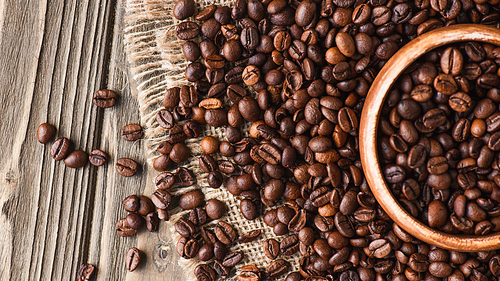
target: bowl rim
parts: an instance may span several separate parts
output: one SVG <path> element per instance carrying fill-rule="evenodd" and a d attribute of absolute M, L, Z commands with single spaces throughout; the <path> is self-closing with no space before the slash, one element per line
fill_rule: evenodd
<path fill-rule="evenodd" d="M 445 45 L 462 41 L 475 41 L 493 44 L 500 47 L 500 28 L 475 24 L 460 24 L 439 28 L 426 33 L 413 39 L 394 54 L 381 70 L 374 80 L 367 95 L 361 115 L 359 135 L 360 147 L 360 156 L 366 179 L 374 196 L 381 207 L 395 223 L 417 239 L 444 249 L 464 252 L 487 251 L 500 249 L 500 232 L 483 236 L 467 235 L 453 235 L 430 228 L 409 214 L 399 203 L 393 195 L 384 179 L 379 161 L 377 147 L 377 137 L 378 125 L 383 104 L 389 91 L 400 75 L 405 69 L 424 54 L 431 50 Z"/>

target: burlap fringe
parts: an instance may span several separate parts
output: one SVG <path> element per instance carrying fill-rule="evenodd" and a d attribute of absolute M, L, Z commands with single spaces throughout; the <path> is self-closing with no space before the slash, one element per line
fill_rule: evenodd
<path fill-rule="evenodd" d="M 184 70 L 188 63 L 184 58 L 181 48 L 184 41 L 176 39 L 175 28 L 179 21 L 174 18 L 171 13 L 176 1 L 168 0 L 127 0 L 125 5 L 124 28 L 124 43 L 131 74 L 137 85 L 140 108 L 141 122 L 145 129 L 147 158 L 150 167 L 154 158 L 158 156 L 156 149 L 160 142 L 168 139 L 166 131 L 158 125 L 155 119 L 157 112 L 162 109 L 162 102 L 165 91 L 170 87 L 188 85 L 188 81 L 184 77 Z M 245 258 L 232 272 L 230 279 L 234 280 L 242 265 L 247 264 L 253 264 L 264 270 L 271 261 L 263 254 L 262 245 L 267 238 L 275 238 L 278 242 L 284 237 L 276 237 L 271 228 L 265 225 L 262 218 L 252 221 L 247 221 L 241 214 L 239 210 L 239 201 L 224 188 L 214 189 L 207 186 L 207 174 L 200 169 L 197 158 L 203 153 L 199 144 L 203 137 L 209 135 L 216 136 L 220 139 L 224 139 L 224 130 L 220 128 L 212 128 L 206 127 L 201 137 L 197 139 L 190 139 L 186 143 L 191 150 L 191 156 L 184 166 L 192 170 L 197 176 L 197 184 L 187 188 L 173 187 L 172 192 L 173 196 L 195 189 L 201 189 L 205 195 L 206 199 L 216 198 L 226 203 L 229 212 L 221 219 L 233 225 L 240 235 L 252 230 L 261 229 L 262 233 L 260 238 L 250 243 L 235 243 L 230 247 L 230 251 L 244 251 Z M 180 265 L 185 269 L 187 280 L 195 280 L 194 269 L 201 262 L 197 258 L 189 260 L 180 259 Z M 169 211 L 171 215 L 171 222 L 169 226 L 175 234 L 172 223 L 189 213 L 177 208 Z M 208 4 L 227 5 L 232 6 L 231 1 L 222 1 L 218 0 L 214 2 L 197 1 L 199 11 Z M 290 262 L 294 271 L 298 270 L 299 254 L 288 257 L 281 257 Z M 180 237 L 174 236 L 174 244 Z M 243 131 L 248 131 L 248 123 Z M 209 222 L 208 226 L 215 224 L 215 222 Z M 219 160 L 223 156 L 217 155 Z"/>

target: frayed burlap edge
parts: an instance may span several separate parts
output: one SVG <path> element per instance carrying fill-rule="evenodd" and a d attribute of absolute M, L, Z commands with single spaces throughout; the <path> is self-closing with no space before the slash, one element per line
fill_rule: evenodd
<path fill-rule="evenodd" d="M 162 109 L 162 100 L 167 89 L 175 86 L 190 85 L 184 76 L 184 70 L 188 63 L 184 58 L 181 48 L 184 41 L 177 39 L 175 32 L 175 28 L 179 21 L 172 16 L 172 10 L 176 1 L 168 0 L 164 1 L 152 0 L 126 0 L 125 4 L 124 29 L 124 43 L 131 74 L 137 86 L 140 109 L 141 123 L 145 129 L 146 149 L 148 162 L 151 167 L 153 159 L 159 155 L 156 150 L 159 143 L 168 139 L 167 131 L 159 126 L 155 119 L 157 112 Z M 217 136 L 220 140 L 224 140 L 224 129 L 206 126 L 201 138 L 187 140 L 186 144 L 191 150 L 191 157 L 182 165 L 192 170 L 197 177 L 197 184 L 187 188 L 174 187 L 170 192 L 174 195 L 179 195 L 191 190 L 198 189 L 202 190 L 205 195 L 206 200 L 216 198 L 224 202 L 228 208 L 228 212 L 221 220 L 228 222 L 237 230 L 240 235 L 252 230 L 261 229 L 262 233 L 258 239 L 250 243 L 240 243 L 236 242 L 231 245 L 230 251 L 244 251 L 244 259 L 231 273 L 230 279 L 234 280 L 241 267 L 246 264 L 252 264 L 264 271 L 271 261 L 263 254 L 263 242 L 270 237 L 280 241 L 285 237 L 277 237 L 261 218 L 251 221 L 246 220 L 241 214 L 239 208 L 239 201 L 224 188 L 214 189 L 207 186 L 207 173 L 200 169 L 197 158 L 203 153 L 200 146 L 201 139 L 208 135 Z M 202 262 L 196 258 L 189 260 L 180 259 L 180 264 L 185 270 L 187 280 L 195 280 L 194 268 Z M 174 234 L 173 222 L 189 213 L 179 208 L 169 210 L 171 217 L 169 224 L 170 228 Z M 216 0 L 215 2 L 197 1 L 198 11 L 209 4 L 225 5 L 232 6 L 232 1 Z M 279 257 L 290 262 L 292 266 L 291 270 L 296 271 L 299 265 L 299 254 L 287 257 Z M 245 135 L 248 135 L 248 123 L 243 129 Z M 177 242 L 179 236 L 175 233 L 173 243 Z M 212 226 L 218 221 L 211 221 L 207 226 Z M 215 155 L 216 159 L 223 159 L 221 155 Z"/>

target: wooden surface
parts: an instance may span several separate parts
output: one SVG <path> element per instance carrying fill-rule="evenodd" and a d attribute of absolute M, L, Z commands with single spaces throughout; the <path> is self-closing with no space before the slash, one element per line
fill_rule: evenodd
<path fill-rule="evenodd" d="M 396 81 L 400 73 L 404 70 L 422 55 L 435 48 L 460 41 L 477 41 L 486 42 L 500 46 L 500 29 L 495 27 L 470 24 L 450 26 L 434 30 L 416 38 L 400 49 L 383 67 L 372 84 L 363 108 L 360 124 L 360 155 L 366 179 L 375 197 L 380 205 L 395 222 L 409 233 L 418 239 L 445 249 L 471 252 L 488 251 L 500 249 L 500 233 L 495 233 L 484 236 L 460 235 L 449 234 L 430 228 L 410 215 L 398 202 L 388 187 L 382 174 L 377 151 L 377 137 L 378 123 L 384 101 L 392 86 Z"/>
<path fill-rule="evenodd" d="M 115 222 L 126 214 L 121 205 L 122 199 L 130 194 L 151 194 L 152 179 L 148 178 L 142 142 L 125 142 L 120 135 L 121 126 L 139 122 L 138 106 L 125 72 L 126 67 L 119 24 L 123 12 L 116 0 L 91 0 L 87 1 L 53 0 L 28 1 L 0 0 L 0 107 L 2 119 L 0 123 L 0 259 L 0 280 L 76 280 L 76 273 L 82 262 L 97 265 L 97 280 L 173 280 L 172 276 L 179 275 L 164 223 L 158 233 L 140 232 L 136 237 L 124 238 L 117 235 L 114 228 Z M 88 152 L 97 147 L 111 155 L 108 164 L 101 167 L 86 166 L 79 169 L 66 168 L 62 161 L 56 162 L 50 156 L 50 146 L 38 143 L 36 133 L 38 124 L 48 122 L 57 128 L 57 137 L 64 136 L 70 138 L 77 148 Z M 108 88 L 120 93 L 119 103 L 114 107 L 106 110 L 96 108 L 92 103 L 92 94 L 100 88 Z M 123 178 L 115 172 L 114 163 L 119 157 L 129 157 L 142 163 L 143 170 L 132 178 Z M 124 254 L 133 245 L 146 252 L 146 265 L 127 275 L 124 265 Z"/>

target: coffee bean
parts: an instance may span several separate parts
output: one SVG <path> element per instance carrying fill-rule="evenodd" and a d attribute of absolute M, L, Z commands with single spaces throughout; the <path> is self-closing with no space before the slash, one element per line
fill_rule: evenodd
<path fill-rule="evenodd" d="M 120 220 L 116 223 L 116 228 L 117 234 L 123 237 L 129 237 L 135 235 L 137 232 L 137 230 L 132 228 L 128 225 L 127 221 L 125 218 Z"/>
<path fill-rule="evenodd" d="M 255 203 L 252 201 L 248 199 L 242 199 L 240 203 L 240 211 L 243 216 L 248 220 L 255 220 L 260 214 Z"/>
<path fill-rule="evenodd" d="M 139 209 L 140 205 L 140 199 L 138 196 L 134 195 L 131 195 L 129 196 L 123 200 L 124 209 L 128 212 L 135 212 Z"/>
<path fill-rule="evenodd" d="M 259 229 L 255 230 L 253 230 L 246 233 L 241 236 L 238 237 L 238 241 L 241 243 L 248 243 L 254 241 L 261 234 L 261 230 Z"/>
<path fill-rule="evenodd" d="M 210 199 L 206 204 L 206 205 L 205 209 L 207 214 L 210 218 L 215 220 L 219 219 L 224 215 L 225 215 L 227 209 L 225 204 L 219 200 L 217 199 Z"/>
<path fill-rule="evenodd" d="M 280 245 L 276 240 L 272 239 L 267 239 L 264 244 L 263 247 L 264 254 L 270 259 L 273 260 L 277 258 L 279 256 L 280 252 Z"/>
<path fill-rule="evenodd" d="M 139 250 L 137 248 L 133 247 L 134 248 L 131 248 L 127 251 L 125 265 L 126 263 L 126 269 L 130 272 L 134 271 L 138 266 L 140 264 L 141 258 L 141 254 Z"/>
<path fill-rule="evenodd" d="M 288 256 L 289 256 L 293 254 L 298 251 L 299 245 L 299 240 L 297 235 L 290 235 L 282 240 L 280 244 L 280 249 L 282 254 Z"/>
<path fill-rule="evenodd" d="M 64 162 L 67 167 L 74 168 L 79 168 L 84 166 L 88 161 L 89 157 L 87 153 L 81 150 L 75 150 L 68 154 L 64 160 Z"/>
<path fill-rule="evenodd" d="M 232 252 L 226 255 L 224 259 L 223 260 L 222 265 L 226 267 L 233 267 L 236 265 L 242 260 L 244 256 L 243 252 L 239 251 L 235 252 Z"/>
<path fill-rule="evenodd" d="M 53 139 L 55 135 L 56 131 L 55 127 L 47 123 L 43 123 L 39 125 L 37 132 L 38 141 L 43 144 L 47 143 Z"/>
<path fill-rule="evenodd" d="M 54 160 L 59 161 L 65 159 L 68 154 L 72 146 L 72 142 L 68 139 L 64 137 L 63 137 L 56 139 L 56 141 L 52 144 L 51 149 L 51 155 Z"/>
<path fill-rule="evenodd" d="M 198 190 L 194 190 L 186 193 L 182 195 L 179 199 L 179 205 L 182 209 L 186 210 L 190 210 L 200 206 L 203 204 L 204 196 L 202 192 Z"/>
<path fill-rule="evenodd" d="M 173 9 L 173 16 L 179 20 L 183 20 L 193 15 L 195 11 L 195 4 L 193 0 L 177 0 L 177 1 Z"/>
<path fill-rule="evenodd" d="M 132 159 L 126 158 L 121 158 L 119 159 L 118 159 L 115 165 L 117 172 L 121 175 L 125 177 L 130 177 L 136 174 L 139 168 L 138 164 L 134 161 Z"/>
<path fill-rule="evenodd" d="M 215 281 L 217 276 L 215 271 L 209 265 L 205 264 L 199 264 L 195 269 L 195 275 L 198 281 Z"/>
<path fill-rule="evenodd" d="M 303 27 L 308 25 L 313 19 L 315 15 L 317 7 L 316 2 L 308 0 L 306 1 L 302 1 L 297 8 L 295 14 L 295 21 L 299 26 Z"/>
<path fill-rule="evenodd" d="M 151 232 L 155 232 L 158 230 L 159 222 L 159 218 L 157 214 L 158 213 L 153 212 L 148 214 L 147 214 L 145 219 L 146 221 L 146 226 L 147 230 Z"/>
<path fill-rule="evenodd" d="M 224 178 L 221 172 L 219 171 L 212 171 L 208 174 L 207 181 L 208 183 L 211 188 L 219 188 L 222 184 L 224 180 Z"/>
<path fill-rule="evenodd" d="M 170 193 L 162 189 L 157 189 L 151 196 L 151 200 L 156 207 L 160 209 L 167 209 L 170 205 L 172 201 L 172 197 L 171 197 Z"/>
<path fill-rule="evenodd" d="M 160 156 L 153 160 L 153 168 L 157 171 L 161 172 L 165 171 L 169 169 L 172 163 L 172 161 L 169 157 L 168 155 L 160 155 Z"/>
<path fill-rule="evenodd" d="M 140 215 L 145 216 L 155 210 L 154 205 L 151 200 L 147 197 L 142 195 L 139 196 L 140 200 L 140 206 L 138 210 L 137 211 Z"/>
<path fill-rule="evenodd" d="M 196 239 L 192 238 L 181 237 L 178 241 L 176 246 L 177 252 L 181 257 L 185 259 L 189 259 L 193 258 L 197 256 L 200 248 L 198 241 Z"/>
<path fill-rule="evenodd" d="M 135 141 L 142 138 L 144 134 L 142 127 L 138 124 L 130 124 L 123 127 L 121 132 L 123 139 L 124 139 L 128 141 Z"/>
<path fill-rule="evenodd" d="M 166 109 L 163 109 L 159 111 L 156 116 L 156 120 L 160 126 L 161 127 L 165 129 L 169 129 L 173 127 L 174 121 L 172 114 Z"/>
<path fill-rule="evenodd" d="M 187 237 L 188 238 L 192 236 L 195 232 L 195 227 L 193 223 L 189 220 L 187 220 L 183 218 L 181 218 L 174 224 L 175 230 L 176 228 L 177 233 L 183 237 Z"/>
<path fill-rule="evenodd" d="M 233 242 L 237 238 L 237 234 L 233 227 L 227 223 L 220 220 L 214 228 L 214 231 L 217 238 L 222 243 L 227 245 Z"/>
<path fill-rule="evenodd" d="M 195 38 L 199 35 L 200 31 L 200 27 L 195 22 L 189 21 L 186 21 L 179 23 L 176 29 L 177 37 L 182 40 L 191 40 Z M 182 1 L 193 2 L 192 0 L 180 0 Z"/>
<path fill-rule="evenodd" d="M 82 264 L 79 269 L 77 275 L 77 277 L 78 281 L 86 281 L 91 280 L 94 274 L 95 268 L 95 266 L 91 264 Z"/>
<path fill-rule="evenodd" d="M 93 96 L 93 103 L 97 106 L 101 108 L 108 108 L 114 106 L 118 97 L 116 93 L 114 91 L 106 89 L 102 89 L 95 92 Z"/>
<path fill-rule="evenodd" d="M 103 151 L 98 149 L 93 149 L 95 150 L 92 150 L 89 156 L 89 161 L 92 165 L 97 166 L 101 166 L 105 164 L 107 160 L 107 155 Z"/>
<path fill-rule="evenodd" d="M 186 161 L 188 158 L 190 154 L 190 150 L 185 144 L 181 143 L 178 143 L 173 146 L 172 150 L 169 155 L 170 159 L 176 163 L 180 163 Z"/>
<path fill-rule="evenodd" d="M 279 276 L 287 272 L 291 266 L 290 263 L 284 260 L 280 259 L 279 259 L 270 263 L 267 269 L 267 271 L 269 275 L 271 278 Z"/>
<path fill-rule="evenodd" d="M 261 273 L 257 267 L 253 265 L 246 265 L 241 268 L 240 273 L 238 276 L 238 280 L 241 281 L 257 281 L 261 279 Z"/>
<path fill-rule="evenodd" d="M 196 177 L 192 171 L 184 167 L 179 167 L 176 172 L 176 177 L 178 181 L 181 185 L 185 187 L 192 186 L 196 181 Z"/>

